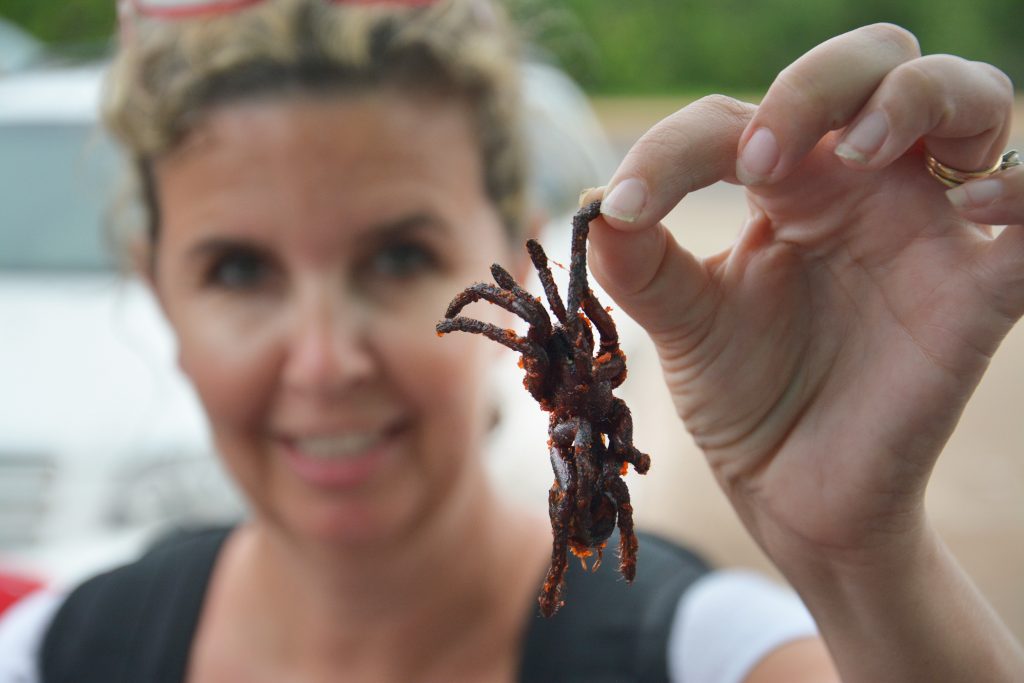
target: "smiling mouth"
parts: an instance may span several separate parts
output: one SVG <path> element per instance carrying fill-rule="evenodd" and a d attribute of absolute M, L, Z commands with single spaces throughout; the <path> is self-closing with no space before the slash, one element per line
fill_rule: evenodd
<path fill-rule="evenodd" d="M 351 431 L 301 436 L 285 436 L 280 438 L 286 461 L 294 473 L 308 483 L 318 487 L 343 488 L 355 487 L 374 479 L 397 454 L 401 435 L 408 426 L 404 423 L 396 423 L 385 428 L 365 431 Z"/>
<path fill-rule="evenodd" d="M 349 460 L 358 458 L 366 452 L 381 444 L 388 436 L 385 432 L 360 433 L 310 437 L 290 440 L 290 445 L 307 457 L 319 460 Z"/>

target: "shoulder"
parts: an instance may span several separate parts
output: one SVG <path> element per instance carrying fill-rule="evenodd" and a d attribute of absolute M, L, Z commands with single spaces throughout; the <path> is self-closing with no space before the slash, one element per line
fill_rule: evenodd
<path fill-rule="evenodd" d="M 204 574 L 210 567 L 218 550 L 229 530 L 219 529 L 178 530 L 159 538 L 144 555 L 135 561 L 97 575 L 87 580 L 72 591 L 54 620 L 54 626 L 59 628 L 86 626 L 98 612 L 113 618 L 129 618 L 147 603 L 182 588 L 184 582 L 194 582 L 197 573 Z"/>
<path fill-rule="evenodd" d="M 9 683 L 36 683 L 39 679 L 37 660 L 44 635 L 52 620 L 53 616 L 60 607 L 65 597 L 63 593 L 43 589 L 36 592 L 22 599 L 5 612 L 0 620 L 0 680 Z"/>
<path fill-rule="evenodd" d="M 791 641 L 815 636 L 817 632 L 813 619 L 794 591 L 754 572 L 739 570 L 727 570 L 708 573 L 696 581 L 678 602 L 669 641 L 668 660 L 671 680 L 680 683 L 738 683 L 769 653 Z"/>
<path fill-rule="evenodd" d="M 173 533 L 161 539 L 137 561 L 95 576 L 73 590 L 55 613 L 41 645 L 40 660 L 48 681 L 98 681 L 149 680 L 149 670 L 175 671 L 183 667 L 205 595 L 207 583 L 218 553 L 230 529 L 218 528 Z M 82 671 L 89 671 L 90 678 L 82 678 Z"/>
<path fill-rule="evenodd" d="M 689 586 L 710 570 L 706 562 L 692 551 L 661 537 L 647 533 L 638 533 L 640 546 L 636 577 L 632 584 L 623 581 L 617 567 L 617 535 L 613 536 L 603 554 L 605 560 L 597 571 L 587 571 L 576 561 L 570 562 L 567 573 L 563 607 L 550 619 L 537 615 L 531 620 L 524 645 L 520 680 L 534 682 L 547 681 L 600 683 L 627 680 L 641 683 L 666 681 L 666 649 L 678 602 Z"/>

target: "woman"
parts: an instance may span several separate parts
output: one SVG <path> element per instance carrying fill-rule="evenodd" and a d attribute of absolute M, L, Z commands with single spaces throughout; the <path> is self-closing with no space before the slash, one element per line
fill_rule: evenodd
<path fill-rule="evenodd" d="M 151 226 L 143 270 L 178 336 L 181 365 L 201 396 L 223 459 L 251 503 L 252 519 L 215 541 L 207 570 L 192 571 L 188 541 L 144 559 L 145 575 L 194 601 L 194 613 L 163 634 L 132 610 L 137 567 L 102 577 L 37 619 L 43 680 L 82 680 L 103 665 L 104 680 L 127 679 L 157 641 L 176 653 L 154 678 L 190 681 L 489 681 L 570 679 L 523 672 L 536 596 L 551 548 L 545 520 L 500 501 L 485 479 L 480 456 L 489 421 L 485 370 L 499 347 L 469 334 L 436 338 L 431 331 L 451 296 L 499 261 L 525 276 L 523 177 L 514 113 L 514 57 L 494 8 L 478 2 L 331 4 L 317 0 L 271 0 L 240 9 L 227 1 L 194 9 L 197 16 L 172 18 L 142 4 L 117 61 L 106 106 L 111 127 L 136 157 Z M 1023 310 L 1021 231 L 1015 226 L 994 239 L 984 224 L 1024 222 L 1024 169 L 1010 168 L 944 191 L 925 169 L 926 152 L 953 169 L 987 168 L 1006 144 L 1012 89 L 998 70 L 948 57 L 921 57 L 913 37 L 894 26 L 871 26 L 826 42 L 784 71 L 758 107 L 712 96 L 671 116 L 638 142 L 603 191 L 603 216 L 592 223 L 592 270 L 608 293 L 653 336 L 677 407 L 749 531 L 799 592 L 827 641 L 776 632 L 728 681 L 1018 680 L 1024 670 L 1021 648 L 973 589 L 928 525 L 922 503 L 927 476 L 992 351 Z M 686 193 L 722 179 L 747 185 L 752 217 L 735 246 L 713 259 L 697 260 L 657 223 Z M 705 653 L 678 649 L 695 629 L 682 608 L 660 652 L 674 680 Z M 119 640 L 84 636 L 97 620 L 117 622 Z"/>

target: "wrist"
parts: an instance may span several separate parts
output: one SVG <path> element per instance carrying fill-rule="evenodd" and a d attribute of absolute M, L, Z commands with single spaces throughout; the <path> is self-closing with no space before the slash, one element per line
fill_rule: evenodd
<path fill-rule="evenodd" d="M 924 520 L 912 530 L 890 543 L 868 550 L 807 554 L 798 562 L 795 553 L 778 565 L 802 597 L 815 618 L 844 681 L 1018 681 L 1024 673 L 1024 652 L 960 567 L 932 526 Z"/>
<path fill-rule="evenodd" d="M 948 557 L 945 545 L 924 513 L 906 515 L 898 524 L 890 522 L 884 530 L 845 537 L 833 536 L 828 542 L 810 541 L 800 538 L 787 537 L 773 540 L 765 539 L 766 552 L 775 564 L 794 584 L 807 586 L 809 590 L 820 590 L 831 595 L 835 590 L 850 591 L 859 597 L 863 590 L 875 591 L 883 587 L 889 587 L 893 590 L 920 579 L 920 573 L 929 571 L 938 559 Z"/>

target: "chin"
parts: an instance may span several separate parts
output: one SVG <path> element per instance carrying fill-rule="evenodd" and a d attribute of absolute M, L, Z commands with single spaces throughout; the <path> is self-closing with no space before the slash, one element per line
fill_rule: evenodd
<path fill-rule="evenodd" d="M 388 505 L 379 500 L 335 501 L 298 501 L 267 516 L 276 525 L 282 528 L 288 537 L 301 544 L 310 544 L 336 547 L 378 545 L 405 539 L 412 535 L 425 516 L 423 509 L 412 500 L 407 499 Z"/>

